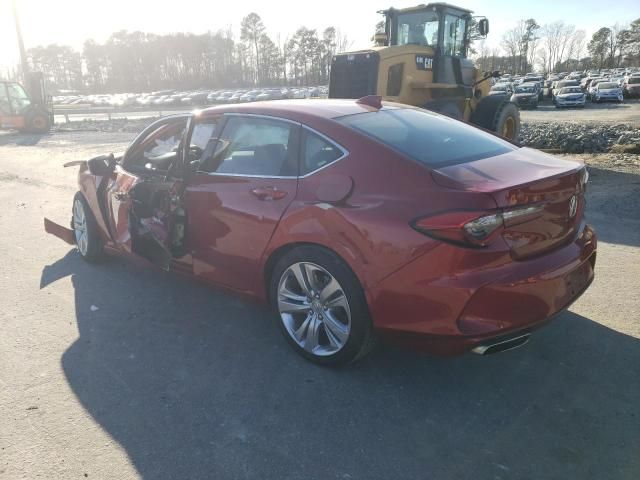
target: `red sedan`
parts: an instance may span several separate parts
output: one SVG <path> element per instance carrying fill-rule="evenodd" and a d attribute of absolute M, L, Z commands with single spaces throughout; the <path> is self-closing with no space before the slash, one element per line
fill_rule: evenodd
<path fill-rule="evenodd" d="M 515 145 L 467 124 L 428 111 L 368 98 L 358 100 L 283 101 L 216 107 L 193 113 L 162 118 L 144 130 L 121 157 L 110 155 L 66 165 L 80 165 L 79 190 L 73 202 L 71 230 L 45 219 L 45 229 L 75 245 L 87 262 L 96 260 L 105 253 L 122 255 L 195 277 L 207 283 L 271 303 L 284 336 L 298 353 L 320 364 L 340 365 L 366 354 L 380 336 L 440 354 L 489 353 L 525 344 L 531 332 L 580 296 L 593 280 L 596 254 L 596 235 L 584 219 L 587 172 L 583 165 Z"/>

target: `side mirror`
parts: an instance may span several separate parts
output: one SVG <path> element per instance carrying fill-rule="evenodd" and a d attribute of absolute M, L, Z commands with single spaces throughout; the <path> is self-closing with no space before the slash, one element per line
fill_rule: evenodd
<path fill-rule="evenodd" d="M 386 33 L 384 32 L 377 32 L 374 36 L 374 42 L 376 46 L 387 46 L 388 44 L 388 37 Z"/>
<path fill-rule="evenodd" d="M 94 175 L 101 176 L 105 176 L 109 175 L 114 171 L 116 163 L 115 158 L 113 154 L 104 155 L 93 158 L 87 161 L 88 168 L 90 173 Z"/>
<path fill-rule="evenodd" d="M 481 36 L 485 37 L 489 32 L 489 23 L 488 19 L 484 18 L 483 18 L 479 20 L 478 25 L 478 29 Z"/>

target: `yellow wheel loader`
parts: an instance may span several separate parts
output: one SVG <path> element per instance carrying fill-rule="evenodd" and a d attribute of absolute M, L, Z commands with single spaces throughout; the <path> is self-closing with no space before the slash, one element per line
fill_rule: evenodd
<path fill-rule="evenodd" d="M 517 141 L 520 128 L 520 114 L 517 106 L 506 95 L 489 95 L 490 78 L 499 76 L 498 72 L 484 73 L 479 71 L 467 57 L 472 35 L 476 38 L 485 37 L 489 29 L 488 19 L 481 17 L 473 17 L 471 11 L 444 3 L 433 3 L 409 8 L 399 9 L 392 8 L 379 12 L 385 16 L 385 31 L 375 35 L 376 46 L 369 49 L 339 54 L 333 57 L 330 77 L 329 98 L 359 98 L 371 95 L 381 96 L 385 100 L 417 106 L 447 115 L 497 133 L 510 140 Z"/>

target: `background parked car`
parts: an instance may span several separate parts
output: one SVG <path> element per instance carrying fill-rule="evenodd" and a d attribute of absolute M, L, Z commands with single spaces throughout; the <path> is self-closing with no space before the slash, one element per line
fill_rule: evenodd
<path fill-rule="evenodd" d="M 509 83 L 503 82 L 501 83 L 497 83 L 493 86 L 491 88 L 489 92 L 489 95 L 512 95 L 513 93 L 513 88 L 511 84 Z"/>
<path fill-rule="evenodd" d="M 606 78 L 602 77 L 598 77 L 600 78 L 595 78 L 591 81 L 586 90 L 586 94 L 588 98 L 592 100 L 597 87 L 598 83 L 606 81 Z"/>
<path fill-rule="evenodd" d="M 640 75 L 632 75 L 634 76 L 629 76 L 625 78 L 622 85 L 623 91 L 623 95 L 629 97 L 636 97 L 640 96 Z"/>
<path fill-rule="evenodd" d="M 597 103 L 601 102 L 610 101 L 616 101 L 622 104 L 623 100 L 623 96 L 622 89 L 616 82 L 604 81 L 598 83 L 592 96 L 592 101 Z"/>
<path fill-rule="evenodd" d="M 575 86 L 579 86 L 579 82 L 575 80 L 559 80 L 561 81 L 554 82 L 554 84 L 552 92 L 552 100 L 554 104 L 556 102 L 555 97 L 559 91 L 561 89 L 565 87 Z"/>
<path fill-rule="evenodd" d="M 511 101 L 517 104 L 521 108 L 538 108 L 539 94 L 541 90 L 537 82 L 533 82 L 531 83 L 524 83 L 515 87 L 515 91 L 511 97 Z"/>
<path fill-rule="evenodd" d="M 575 107 L 584 108 L 586 101 L 586 96 L 582 89 L 578 86 L 567 87 L 561 88 L 556 96 L 556 102 L 555 104 L 556 108 L 567 107 Z"/>

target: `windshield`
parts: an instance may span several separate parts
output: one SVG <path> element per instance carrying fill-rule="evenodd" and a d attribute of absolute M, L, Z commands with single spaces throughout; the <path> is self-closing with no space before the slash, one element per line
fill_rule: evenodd
<path fill-rule="evenodd" d="M 583 93 L 580 87 L 567 87 L 561 89 L 560 92 L 561 96 L 563 94 L 570 94 Z"/>
<path fill-rule="evenodd" d="M 492 87 L 491 86 L 491 90 L 496 91 L 503 91 L 507 89 L 507 85 L 505 84 L 497 84 Z"/>
<path fill-rule="evenodd" d="M 437 13 L 430 11 L 419 11 L 415 12 L 399 14 L 397 18 L 397 24 L 398 32 L 397 39 L 398 45 L 419 45 L 436 47 L 438 39 L 438 17 Z"/>
<path fill-rule="evenodd" d="M 31 103 L 27 94 L 23 87 L 17 83 L 8 83 L 7 86 L 8 99 L 12 110 L 15 113 L 22 113 L 25 109 L 31 105 Z"/>
<path fill-rule="evenodd" d="M 639 84 L 640 82 L 640 77 L 632 77 L 628 79 L 627 83 L 630 84 Z"/>
<path fill-rule="evenodd" d="M 528 85 L 521 85 L 516 88 L 515 93 L 535 93 L 536 90 L 534 86 Z"/>
<path fill-rule="evenodd" d="M 599 83 L 598 86 L 601 89 L 612 89 L 617 88 L 619 87 L 617 83 L 607 82 L 602 82 L 604 83 Z"/>
<path fill-rule="evenodd" d="M 505 141 L 466 124 L 435 113 L 417 109 L 400 109 L 384 110 L 345 116 L 337 119 L 341 123 L 386 145 L 431 168 L 469 162 L 513 151 L 517 148 Z"/>

